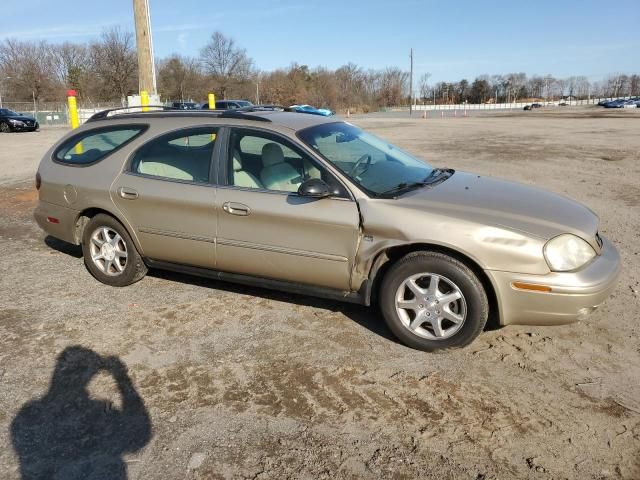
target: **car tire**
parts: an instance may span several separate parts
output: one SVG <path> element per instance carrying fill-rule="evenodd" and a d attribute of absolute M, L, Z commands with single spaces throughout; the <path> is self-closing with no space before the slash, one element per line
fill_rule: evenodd
<path fill-rule="evenodd" d="M 400 341 L 409 347 L 429 352 L 438 350 L 464 347 L 469 344 L 481 333 L 487 322 L 489 306 L 487 296 L 481 282 L 469 267 L 458 260 L 439 252 L 420 251 L 411 253 L 400 259 L 388 269 L 381 283 L 379 298 L 380 309 L 387 325 Z"/>
<path fill-rule="evenodd" d="M 83 231 L 82 248 L 85 264 L 90 273 L 99 281 L 110 286 L 121 287 L 131 285 L 144 277 L 148 270 L 133 241 L 124 226 L 117 219 L 105 214 L 98 214 L 89 220 Z"/>
<path fill-rule="evenodd" d="M 8 123 L 3 121 L 4 122 L 0 122 L 0 132 L 3 133 L 9 133 L 11 132 L 11 128 L 9 124 Z"/>

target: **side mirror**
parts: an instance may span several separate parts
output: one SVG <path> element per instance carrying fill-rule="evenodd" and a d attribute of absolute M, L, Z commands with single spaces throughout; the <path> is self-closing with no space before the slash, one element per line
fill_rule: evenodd
<path fill-rule="evenodd" d="M 305 181 L 299 186 L 298 193 L 299 195 L 304 197 L 319 198 L 325 198 L 331 196 L 330 188 L 322 179 L 312 178 Z"/>

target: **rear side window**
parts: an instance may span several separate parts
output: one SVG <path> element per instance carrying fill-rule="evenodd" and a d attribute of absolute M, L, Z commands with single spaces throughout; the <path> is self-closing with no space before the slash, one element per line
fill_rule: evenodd
<path fill-rule="evenodd" d="M 140 125 L 133 126 L 129 125 L 90 130 L 73 137 L 63 144 L 55 153 L 55 159 L 59 162 L 76 165 L 86 165 L 94 163 L 100 160 L 112 152 L 120 148 L 141 134 L 146 128 L 146 126 Z"/>
<path fill-rule="evenodd" d="M 209 181 L 212 158 L 218 129 L 214 127 L 200 127 L 172 132 L 151 140 L 137 151 L 133 158 L 131 165 L 131 171 L 142 175 L 166 179 L 192 182 L 205 183 Z"/>

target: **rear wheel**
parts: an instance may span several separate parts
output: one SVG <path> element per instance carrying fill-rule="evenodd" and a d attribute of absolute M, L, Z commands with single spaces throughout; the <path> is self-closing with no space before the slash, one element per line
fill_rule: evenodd
<path fill-rule="evenodd" d="M 394 334 L 404 343 L 413 348 L 426 351 L 462 347 L 469 344 L 480 334 L 486 323 L 488 315 L 488 300 L 482 284 L 472 271 L 463 263 L 447 255 L 441 253 L 424 251 L 408 254 L 390 267 L 381 284 L 380 307 L 387 324 Z"/>
<path fill-rule="evenodd" d="M 108 285 L 121 287 L 137 282 L 145 276 L 147 269 L 132 240 L 125 228 L 114 218 L 105 214 L 98 214 L 87 223 L 83 233 L 82 247 L 85 265 L 92 275 L 99 281 Z"/>

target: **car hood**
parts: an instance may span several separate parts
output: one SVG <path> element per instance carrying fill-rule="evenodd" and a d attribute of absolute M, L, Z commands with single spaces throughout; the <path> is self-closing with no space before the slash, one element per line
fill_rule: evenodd
<path fill-rule="evenodd" d="M 32 117 L 24 115 L 9 115 L 4 117 L 7 119 L 10 119 L 22 121 L 31 121 L 35 122 L 35 119 Z"/>
<path fill-rule="evenodd" d="M 422 209 L 431 213 L 457 217 L 488 225 L 498 226 L 526 233 L 545 239 L 549 239 L 563 233 L 572 233 L 581 237 L 593 244 L 599 221 L 597 215 L 585 206 L 566 197 L 537 188 L 514 182 L 463 172 L 456 171 L 449 179 L 431 187 L 421 188 L 410 192 L 396 199 L 400 205 L 414 209 Z"/>

